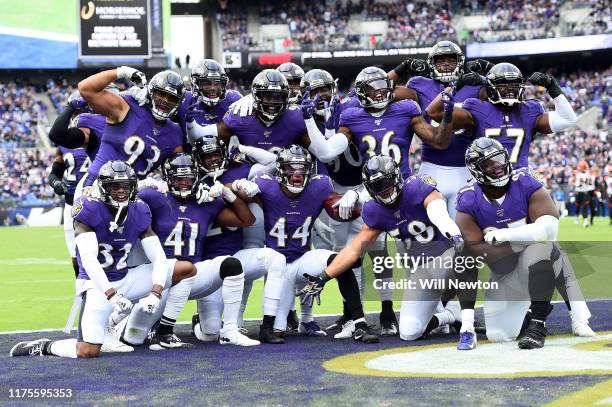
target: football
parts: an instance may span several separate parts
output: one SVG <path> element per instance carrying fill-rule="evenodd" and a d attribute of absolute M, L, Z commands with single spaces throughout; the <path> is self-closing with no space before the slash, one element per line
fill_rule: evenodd
<path fill-rule="evenodd" d="M 339 213 L 339 207 L 332 207 L 342 198 L 343 194 L 339 194 L 335 192 L 327 198 L 324 203 L 324 207 L 328 215 L 333 219 L 340 222 L 347 222 L 355 220 L 361 216 L 361 207 L 358 201 L 354 207 L 351 215 L 349 219 L 344 219 L 340 218 Z"/>

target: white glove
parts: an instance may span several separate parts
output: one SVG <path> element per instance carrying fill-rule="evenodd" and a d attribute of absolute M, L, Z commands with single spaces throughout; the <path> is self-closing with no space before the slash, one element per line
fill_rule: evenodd
<path fill-rule="evenodd" d="M 128 89 L 128 93 L 133 99 L 137 101 L 139 106 L 143 106 L 146 103 L 147 99 L 147 88 L 145 87 L 133 86 Z"/>
<path fill-rule="evenodd" d="M 253 110 L 253 98 L 251 94 L 249 94 L 236 101 L 229 106 L 233 114 L 239 114 L 241 118 L 251 115 Z"/>
<path fill-rule="evenodd" d="M 120 314 L 128 314 L 131 310 L 133 305 L 131 301 L 119 293 L 116 293 L 108 300 L 112 306 L 115 313 Z"/>
<path fill-rule="evenodd" d="M 485 242 L 493 245 L 497 245 L 502 243 L 508 241 L 507 235 L 505 229 L 496 229 L 489 231 L 484 237 Z"/>
<path fill-rule="evenodd" d="M 339 201 L 335 203 L 332 207 L 339 207 L 339 214 L 340 218 L 346 220 L 350 218 L 354 207 L 359 197 L 358 193 L 353 190 L 348 190 L 342 197 Z"/>
<path fill-rule="evenodd" d="M 145 74 L 138 70 L 127 66 L 119 66 L 116 70 L 117 79 L 123 79 L 128 80 L 139 86 L 145 86 L 147 82 Z"/>
<path fill-rule="evenodd" d="M 237 179 L 232 184 L 232 189 L 237 192 L 241 191 L 249 198 L 253 197 L 261 192 L 258 185 L 251 181 L 244 179 Z"/>
<path fill-rule="evenodd" d="M 138 192 L 142 191 L 142 190 L 150 187 L 162 193 L 168 192 L 168 186 L 166 182 L 162 180 L 158 180 L 154 178 L 148 177 L 137 182 L 137 188 Z"/>
<path fill-rule="evenodd" d="M 119 323 L 129 316 L 129 314 L 121 314 L 116 311 L 113 311 L 109 317 L 108 322 L 108 326 L 110 329 L 114 329 Z"/>
<path fill-rule="evenodd" d="M 141 311 L 148 314 L 154 314 L 159 306 L 161 299 L 158 295 L 151 292 L 148 296 L 139 300 L 138 305 Z"/>
<path fill-rule="evenodd" d="M 205 202 L 210 202 L 215 199 L 214 198 L 210 199 L 210 187 L 204 183 L 200 182 L 197 189 L 195 197 L 198 204 L 207 203 Z"/>
<path fill-rule="evenodd" d="M 318 236 L 326 243 L 331 247 L 335 246 L 332 241 L 331 236 L 335 233 L 334 229 L 330 227 L 318 218 L 314 221 L 313 227 Z"/>
<path fill-rule="evenodd" d="M 216 181 L 214 185 L 210 188 L 209 193 L 209 197 L 211 200 L 220 197 L 229 203 L 233 203 L 237 197 L 235 193 L 225 185 L 218 181 Z"/>

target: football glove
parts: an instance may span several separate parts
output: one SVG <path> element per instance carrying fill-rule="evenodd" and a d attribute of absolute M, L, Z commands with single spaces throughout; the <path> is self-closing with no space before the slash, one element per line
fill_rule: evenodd
<path fill-rule="evenodd" d="M 116 293 L 108 300 L 111 304 L 115 313 L 118 314 L 128 314 L 131 310 L 133 306 L 132 302 L 121 294 L 120 293 Z"/>
<path fill-rule="evenodd" d="M 320 298 L 320 294 L 323 289 L 325 284 L 329 279 L 329 277 L 325 278 L 327 276 L 324 271 L 321 276 L 314 276 L 304 273 L 303 276 L 309 281 L 304 288 L 296 293 L 296 296 L 301 296 L 303 293 L 304 295 L 300 303 L 312 307 L 315 298 L 319 306 L 321 303 Z"/>
<path fill-rule="evenodd" d="M 55 179 L 51 184 L 50 184 L 56 194 L 60 196 L 65 195 L 68 191 L 68 187 L 63 181 Z"/>
<path fill-rule="evenodd" d="M 128 80 L 138 86 L 143 87 L 145 86 L 147 82 L 146 77 L 144 73 L 136 69 L 126 66 L 121 66 L 116 69 L 117 79 L 123 79 Z"/>
<path fill-rule="evenodd" d="M 138 305 L 139 309 L 143 312 L 149 314 L 154 314 L 157 310 L 160 304 L 161 298 L 158 294 L 151 292 L 148 296 L 139 300 Z"/>
<path fill-rule="evenodd" d="M 340 218 L 346 220 L 350 218 L 354 207 L 359 197 L 358 193 L 353 190 L 348 190 L 342 197 L 341 199 L 332 206 L 333 208 L 338 207 L 339 209 L 339 214 Z"/>
<path fill-rule="evenodd" d="M 539 72 L 534 72 L 527 80 L 534 85 L 544 87 L 553 99 L 563 93 L 560 87 L 555 78 L 550 75 Z"/>
<path fill-rule="evenodd" d="M 465 65 L 468 71 L 483 75 L 486 75 L 490 69 L 495 65 L 490 62 L 483 59 L 478 59 L 466 62 Z"/>
<path fill-rule="evenodd" d="M 80 96 L 80 92 L 77 90 L 71 94 L 66 102 L 68 106 L 75 110 L 89 111 L 89 112 L 93 111 L 91 109 L 85 100 Z"/>
<path fill-rule="evenodd" d="M 209 200 L 213 200 L 218 197 L 220 197 L 229 203 L 233 203 L 236 199 L 236 194 L 232 191 L 226 186 L 217 180 L 214 185 L 210 187 L 209 194 Z"/>
<path fill-rule="evenodd" d="M 312 118 L 315 111 L 318 100 L 318 96 L 313 99 L 310 98 L 310 90 L 306 89 L 304 93 L 301 105 L 301 109 L 304 119 L 308 119 Z"/>
<path fill-rule="evenodd" d="M 467 86 L 485 86 L 485 78 L 477 73 L 471 72 L 466 74 L 461 75 L 456 82 L 456 90 L 459 91 L 462 87 Z"/>
<path fill-rule="evenodd" d="M 147 99 L 147 91 L 146 87 L 132 86 L 128 89 L 128 94 L 135 100 L 136 100 L 139 106 L 143 106 L 146 103 Z"/>
<path fill-rule="evenodd" d="M 251 115 L 253 110 L 253 98 L 251 94 L 248 94 L 230 105 L 228 110 L 231 110 L 232 114 L 239 114 L 240 117 L 245 117 Z"/>
<path fill-rule="evenodd" d="M 249 198 L 253 197 L 261 192 L 259 186 L 255 183 L 251 181 L 244 179 L 237 179 L 232 184 L 232 190 L 238 192 L 242 192 Z"/>
<path fill-rule="evenodd" d="M 196 118 L 201 117 L 203 116 L 205 112 L 202 108 L 200 101 L 198 99 L 188 106 L 188 107 L 185 113 L 185 122 L 189 123 L 194 121 Z"/>

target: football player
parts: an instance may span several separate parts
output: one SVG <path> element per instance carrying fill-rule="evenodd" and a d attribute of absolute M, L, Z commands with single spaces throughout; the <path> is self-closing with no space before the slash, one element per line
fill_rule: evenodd
<path fill-rule="evenodd" d="M 238 313 L 238 326 L 242 328 L 242 317 L 251 288 L 254 280 L 266 275 L 264 287 L 264 315 L 276 315 L 282 286 L 282 278 L 286 265 L 285 257 L 269 248 L 242 248 L 243 238 L 243 229 L 224 225 L 216 220 L 210 224 L 204 243 L 203 259 L 210 260 L 223 256 L 232 256 L 240 261 L 244 274 L 244 289 L 241 298 L 236 301 L 240 309 Z M 223 141 L 213 137 L 205 137 L 198 140 L 193 148 L 194 157 L 204 181 L 211 184 L 220 183 L 230 188 L 235 181 L 248 178 L 252 167 L 234 152 L 231 157 Z M 218 332 L 221 326 L 221 316 L 224 306 L 218 295 L 211 295 L 198 300 L 198 313 L 192 319 L 193 334 L 199 339 L 205 341 L 213 340 L 219 336 Z M 267 343 L 283 341 L 272 333 L 261 331 L 260 338 Z M 227 305 L 225 313 L 227 319 Z"/>
<path fill-rule="evenodd" d="M 555 103 L 555 111 L 545 112 L 541 104 L 535 100 L 524 100 L 523 96 L 525 85 L 525 81 L 520 70 L 510 63 L 499 63 L 491 68 L 485 78 L 476 75 L 470 78 L 476 81 L 471 83 L 483 82 L 488 100 L 469 98 L 463 101 L 463 105 L 453 110 L 453 129 L 465 129 L 476 137 L 492 137 L 499 141 L 507 150 L 512 164 L 519 168 L 528 166 L 529 147 L 536 133 L 548 134 L 564 130 L 575 125 L 577 119 L 573 109 L 553 76 L 537 72 L 533 73 L 528 79 L 533 85 L 545 87 Z M 439 94 L 431 103 L 427 109 L 427 114 L 434 120 L 440 121 L 444 112 L 444 107 Z"/>
<path fill-rule="evenodd" d="M 572 180 L 576 199 L 576 217 L 574 223 L 578 224 L 580 214 L 582 214 L 584 227 L 592 226 L 596 210 L 595 199 L 596 176 L 591 175 L 588 164 L 585 160 L 581 160 L 577 166 L 577 171 Z M 590 221 L 588 214 L 590 209 Z"/>
<path fill-rule="evenodd" d="M 554 291 L 556 277 L 560 275 L 563 261 L 558 247 L 554 242 L 557 237 L 559 213 L 549 193 L 528 168 L 521 168 L 513 171 L 510 156 L 504 146 L 498 140 L 483 137 L 475 140 L 466 152 L 466 163 L 475 181 L 460 190 L 457 201 L 457 223 L 466 241 L 465 251 L 475 256 L 483 256 L 492 271 L 492 281 L 497 281 L 502 288 L 497 291 L 493 289 L 487 292 L 484 309 L 487 338 L 492 341 L 505 341 L 514 340 L 521 334 L 518 345 L 522 349 L 543 348 L 547 333 L 545 321 L 552 308 L 550 300 Z M 476 345 L 476 338 L 472 331 L 461 336 L 460 348 L 473 349 Z M 529 325 L 521 333 L 524 317 L 529 308 L 531 315 Z M 514 291 L 524 295 L 520 298 L 513 298 L 511 294 L 505 294 L 503 290 Z"/>
<path fill-rule="evenodd" d="M 221 344 L 233 344 L 241 346 L 250 346 L 259 344 L 259 342 L 251 340 L 240 333 L 236 324 L 244 280 L 244 275 L 239 262 L 228 256 L 220 256 L 204 261 L 204 243 L 209 227 L 214 221 L 221 225 L 235 228 L 249 226 L 255 220 L 245 203 L 227 188 L 218 188 L 221 199 L 215 199 L 213 191 L 208 191 L 209 202 L 199 205 L 194 196 L 199 185 L 198 169 L 190 154 L 176 153 L 168 158 L 162 168 L 164 181 L 168 184 L 168 193 L 163 193 L 153 188 L 146 188 L 140 191 L 138 195 L 151 209 L 153 230 L 163 244 L 167 257 L 188 262 L 195 265 L 194 273 L 175 283 L 169 291 L 160 324 L 150 342 L 150 349 L 157 350 L 164 348 L 178 348 L 184 345 L 172 331 L 177 318 L 189 297 L 193 299 L 202 297 L 215 292 L 221 288 L 225 309 L 225 323 L 219 339 Z M 130 326 L 129 320 L 126 329 L 129 332 Z M 224 201 L 228 206 L 224 208 Z"/>
<path fill-rule="evenodd" d="M 193 266 L 187 262 L 167 261 L 161 244 L 151 227 L 151 213 L 147 205 L 136 198 L 137 178 L 132 168 L 123 161 L 109 161 L 100 168 L 97 186 L 100 198 L 82 196 L 74 202 L 72 213 L 75 226 L 75 239 L 79 264 L 79 274 L 77 278 L 77 293 L 83 297 L 79 323 L 78 338 L 52 341 L 48 339 L 17 343 L 10 351 L 10 356 L 26 356 L 51 355 L 75 358 L 89 358 L 99 356 L 111 312 L 124 316 L 134 308 L 141 312 L 153 315 L 157 312 L 164 290 L 170 286 L 172 278 L 180 280 L 180 276 L 191 273 Z M 145 253 L 152 263 L 132 268 L 127 267 L 127 258 L 132 247 L 140 239 Z"/>
<path fill-rule="evenodd" d="M 147 104 L 141 107 L 134 98 L 128 95 L 118 95 L 104 89 L 111 82 L 118 79 L 128 79 L 143 86 L 146 80 L 142 73 L 133 68 L 123 66 L 116 69 L 104 71 L 89 77 L 79 83 L 79 92 L 88 104 L 98 113 L 106 116 L 106 124 L 99 149 L 92 164 L 88 170 L 88 177 L 84 185 L 91 185 L 102 165 L 110 160 L 124 160 L 133 167 L 137 177 L 141 179 L 160 166 L 171 153 L 182 151 L 183 135 L 178 125 L 169 119 L 178 109 L 184 97 L 184 85 L 181 76 L 168 70 L 157 73 L 147 85 Z"/>
<path fill-rule="evenodd" d="M 295 63 L 288 62 L 280 65 L 275 69 L 282 74 L 287 80 L 289 88 L 289 97 L 288 102 L 292 105 L 298 105 L 301 103 L 302 95 L 302 91 L 301 82 L 305 74 L 303 69 Z"/>
<path fill-rule="evenodd" d="M 64 211 L 64 232 L 66 244 L 70 255 L 72 259 L 73 268 L 75 272 L 75 278 L 78 274 L 79 268 L 76 256 L 76 248 L 74 240 L 74 231 L 71 213 L 76 186 L 81 179 L 87 172 L 88 167 L 91 165 L 91 161 L 83 148 L 69 149 L 59 146 L 56 150 L 56 155 L 48 179 L 49 184 L 57 195 L 64 196 L 65 200 Z"/>
<path fill-rule="evenodd" d="M 463 241 L 459 229 L 450 217 L 446 209 L 446 204 L 433 179 L 429 176 L 411 176 L 404 182 L 399 166 L 391 156 L 377 154 L 371 157 L 364 164 L 362 174 L 364 186 L 372 198 L 365 203 L 362 211 L 363 225 L 361 230 L 353 240 L 343 249 L 318 277 L 310 278 L 310 284 L 304 290 L 309 296 L 318 296 L 323 287 L 328 280 L 342 276 L 348 267 L 360 259 L 373 242 L 383 233 L 406 242 L 408 252 L 413 258 L 420 255 L 450 257 L 454 255 L 454 245 L 462 246 Z M 461 317 L 447 312 L 435 313 L 443 291 L 419 290 L 405 290 L 400 313 L 399 330 L 400 337 L 404 340 L 414 340 L 422 337 L 426 330 L 453 323 Z M 441 267 L 441 261 L 438 265 L 424 266 L 407 278 L 414 280 L 430 278 L 445 279 L 452 276 L 454 270 Z"/>
<path fill-rule="evenodd" d="M 324 175 L 313 175 L 313 161 L 309 152 L 302 147 L 294 145 L 279 152 L 277 160 L 277 169 L 273 177 L 267 174 L 259 175 L 251 182 L 244 179 L 235 185 L 240 194 L 251 198 L 262 206 L 265 220 L 266 246 L 274 249 L 286 257 L 287 266 L 280 305 L 276 318 L 265 314 L 262 328 L 270 331 L 273 327 L 278 331 L 285 332 L 288 313 L 294 300 L 296 287 L 307 284 L 306 275 L 318 276 L 333 259 L 335 252 L 319 249 L 310 250 L 311 234 L 314 219 L 318 217 L 325 201 L 333 191 L 330 179 Z M 356 340 L 369 343 L 378 341 L 377 336 L 370 333 L 365 320 L 360 298 L 358 285 L 353 271 L 349 270 L 338 282 L 347 312 L 351 319 L 350 328 L 340 333 L 350 332 L 345 336 L 336 336 L 336 338 L 352 337 Z M 325 334 L 314 321 L 301 319 L 300 324 L 301 332 L 315 336 L 324 336 Z"/>

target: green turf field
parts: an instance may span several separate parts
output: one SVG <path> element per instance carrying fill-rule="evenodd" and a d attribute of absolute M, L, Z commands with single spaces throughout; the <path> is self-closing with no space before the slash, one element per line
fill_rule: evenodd
<path fill-rule="evenodd" d="M 72 302 L 74 278 L 61 227 L 50 228 L 0 228 L 0 306 L 2 313 L 0 320 L 0 331 L 31 330 L 63 327 Z M 581 284 L 586 295 L 590 298 L 610 298 L 609 293 L 612 289 L 610 268 L 612 252 L 612 246 L 597 245 L 579 249 L 588 255 L 580 256 L 578 265 L 574 263 L 575 268 L 580 268 L 582 273 Z M 612 227 L 608 226 L 608 218 L 596 219 L 595 227 L 586 229 L 574 224 L 572 219 L 562 219 L 559 237 L 561 241 L 583 241 L 588 242 L 612 240 Z M 314 308 L 316 313 L 339 313 L 341 309 L 340 299 L 335 281 L 331 281 L 322 294 L 322 306 Z M 261 315 L 262 280 L 257 280 L 254 285 L 246 313 L 244 318 L 255 318 Z M 190 302 L 180 317 L 181 321 L 188 321 L 195 309 L 195 302 Z M 381 306 L 376 302 L 370 301 L 365 304 L 366 310 L 375 311 Z"/>

